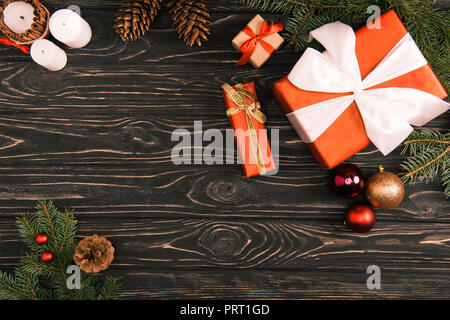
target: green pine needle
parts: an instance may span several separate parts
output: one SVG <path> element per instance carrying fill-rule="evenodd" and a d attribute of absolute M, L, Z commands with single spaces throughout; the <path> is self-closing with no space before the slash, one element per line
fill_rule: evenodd
<path fill-rule="evenodd" d="M 81 271 L 81 290 L 71 290 L 67 288 L 67 280 L 69 276 L 66 272 L 68 266 L 73 265 L 73 256 L 77 242 L 76 238 L 77 222 L 73 211 L 67 210 L 60 212 L 52 202 L 40 201 L 37 206 L 35 214 L 25 214 L 17 219 L 17 224 L 20 235 L 31 251 L 22 259 L 14 274 L 8 274 L 0 271 L 0 300 L 76 300 L 115 299 L 119 297 L 122 284 L 122 278 L 108 275 L 102 281 L 98 275 L 87 274 Z M 43 245 L 36 244 L 35 237 L 44 231 L 49 237 L 47 244 Z M 45 251 L 51 251 L 54 255 L 54 259 L 50 262 L 46 263 L 41 260 L 40 255 Z M 44 277 L 50 285 L 42 286 L 41 281 Z"/>
<path fill-rule="evenodd" d="M 436 177 L 440 177 L 443 183 L 444 189 L 444 193 L 446 198 L 450 197 L 450 130 L 445 134 L 435 130 L 428 129 L 424 129 L 420 131 L 415 131 L 405 140 L 402 154 L 409 154 L 408 158 L 401 165 L 404 172 L 402 176 L 402 180 L 413 184 L 419 181 L 423 181 L 427 183 L 434 180 Z"/>
<path fill-rule="evenodd" d="M 23 274 L 11 275 L 0 271 L 0 297 L 4 300 L 38 300 L 38 298 L 29 292 L 29 287 L 27 284 L 23 285 Z"/>
<path fill-rule="evenodd" d="M 107 276 L 104 281 L 103 285 L 99 291 L 99 292 L 97 296 L 97 300 L 106 300 L 115 299 L 119 296 L 117 296 L 118 291 L 122 288 L 123 283 L 122 281 L 122 277 L 119 277 Z"/>

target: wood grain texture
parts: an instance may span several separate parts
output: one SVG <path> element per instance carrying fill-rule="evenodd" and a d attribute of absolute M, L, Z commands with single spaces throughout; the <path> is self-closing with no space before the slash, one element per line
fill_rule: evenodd
<path fill-rule="evenodd" d="M 106 236 L 115 244 L 117 255 L 109 272 L 125 276 L 125 299 L 226 298 L 292 299 L 315 298 L 450 298 L 450 205 L 444 198 L 440 182 L 407 186 L 405 200 L 397 209 L 376 211 L 378 223 L 370 234 L 358 235 L 344 228 L 342 216 L 346 207 L 364 199 L 344 200 L 329 190 L 328 179 L 329 171 L 317 165 L 286 119 L 270 91 L 274 82 L 289 72 L 300 54 L 282 48 L 260 71 L 248 66 L 237 68 L 233 66 L 239 56 L 231 46 L 232 37 L 256 13 L 228 1 L 210 1 L 213 19 L 211 40 L 200 48 L 185 48 L 170 24 L 168 11 L 164 10 L 155 22 L 150 33 L 138 42 L 124 43 L 112 31 L 112 18 L 121 0 L 96 1 L 78 0 L 77 4 L 94 30 L 93 41 L 84 49 L 65 49 L 69 57 L 68 67 L 56 73 L 42 69 L 17 49 L 0 46 L 0 269 L 11 271 L 26 251 L 15 227 L 15 216 L 31 210 L 39 199 L 54 199 L 58 206 L 76 209 L 80 227 L 79 237 L 98 233 Z M 171 141 L 171 133 L 180 127 L 193 132 L 194 120 L 203 120 L 203 130 L 214 128 L 224 131 L 230 127 L 225 115 L 220 85 L 224 80 L 231 83 L 255 81 L 259 98 L 268 117 L 267 128 L 280 130 L 280 170 L 276 176 L 245 178 L 240 165 L 174 165 L 169 157 L 176 142 Z M 381 163 L 388 170 L 398 173 L 401 157 L 398 149 L 385 158 L 372 145 L 348 160 L 360 166 L 366 175 L 372 174 Z M 382 268 L 382 290 L 371 291 L 366 288 L 366 268 L 373 263 Z M 448 129 L 450 116 L 446 114 L 430 122 L 426 127 Z M 44 2 L 52 10 L 67 6 L 73 2 L 52 0 Z M 449 7 L 449 0 L 437 1 L 441 7 Z M 272 19 L 283 21 L 283 16 L 271 15 Z"/>

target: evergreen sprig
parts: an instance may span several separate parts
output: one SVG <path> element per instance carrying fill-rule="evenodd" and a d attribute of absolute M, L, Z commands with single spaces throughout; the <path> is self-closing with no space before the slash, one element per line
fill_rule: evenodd
<path fill-rule="evenodd" d="M 424 181 L 427 183 L 434 180 L 438 175 L 441 179 L 444 187 L 444 193 L 446 198 L 450 197 L 450 131 L 444 134 L 436 130 L 426 129 L 419 131 L 415 131 L 405 140 L 402 154 L 408 153 L 409 157 L 400 165 L 404 171 L 402 177 L 403 181 L 414 184 L 418 181 Z"/>
<path fill-rule="evenodd" d="M 68 289 L 67 280 L 69 276 L 66 272 L 68 266 L 72 265 L 74 252 L 77 242 L 76 238 L 77 222 L 73 211 L 67 210 L 60 212 L 51 201 L 40 201 L 37 206 L 35 214 L 25 214 L 17 219 L 17 224 L 20 235 L 31 251 L 21 261 L 14 274 L 10 274 L 0 271 L 0 299 L 7 300 L 95 300 L 114 299 L 119 296 L 123 278 L 108 275 L 101 281 L 98 276 L 81 272 L 81 289 Z M 44 245 L 37 244 L 35 240 L 36 236 L 44 231 L 48 236 L 48 242 Z M 52 262 L 46 263 L 41 260 L 40 256 L 43 251 L 51 251 L 54 256 Z M 49 284 L 43 287 L 43 283 Z"/>
<path fill-rule="evenodd" d="M 448 10 L 438 10 L 432 6 L 436 0 L 238 0 L 243 5 L 260 10 L 273 13 L 280 13 L 290 17 L 285 24 L 285 31 L 283 35 L 286 40 L 287 45 L 292 47 L 296 50 L 303 50 L 310 46 L 309 39 L 309 32 L 327 23 L 338 21 L 345 23 L 357 28 L 369 18 L 367 10 L 370 5 L 378 5 L 383 13 L 390 9 L 394 9 L 412 36 L 448 92 L 449 87 L 449 34 L 450 16 Z M 313 47 L 320 48 L 316 42 Z"/>

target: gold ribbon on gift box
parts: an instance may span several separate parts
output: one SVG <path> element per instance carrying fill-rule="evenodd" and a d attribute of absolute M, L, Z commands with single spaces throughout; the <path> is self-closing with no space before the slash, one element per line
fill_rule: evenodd
<path fill-rule="evenodd" d="M 257 136 L 256 130 L 253 124 L 252 118 L 264 125 L 267 117 L 260 111 L 261 107 L 260 103 L 257 102 L 255 94 L 244 88 L 242 84 L 237 84 L 235 89 L 225 82 L 222 86 L 222 88 L 228 96 L 238 107 L 228 109 L 226 113 L 228 117 L 240 112 L 245 112 L 249 133 L 250 141 L 255 155 L 260 175 L 265 175 L 266 171 Z M 251 98 L 252 104 L 247 104 L 245 97 Z"/>

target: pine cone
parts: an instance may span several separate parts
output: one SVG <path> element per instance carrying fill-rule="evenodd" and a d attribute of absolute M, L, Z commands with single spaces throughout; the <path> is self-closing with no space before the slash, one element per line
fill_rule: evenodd
<path fill-rule="evenodd" d="M 178 32 L 180 38 L 183 37 L 185 44 L 191 46 L 195 43 L 200 47 L 203 41 L 208 41 L 207 37 L 210 33 L 209 25 L 211 24 L 209 11 L 207 4 L 207 0 L 172 0 L 169 5 L 172 16 L 173 23 Z"/>
<path fill-rule="evenodd" d="M 75 262 L 80 268 L 82 270 L 87 273 L 97 273 L 108 268 L 114 258 L 114 248 L 110 242 L 104 237 L 94 235 L 89 237 L 85 237 L 75 248 L 75 253 L 73 258 Z"/>
<path fill-rule="evenodd" d="M 151 22 L 154 20 L 161 6 L 162 0 L 126 0 L 118 10 L 116 14 L 114 28 L 116 32 L 120 35 L 123 41 L 130 40 L 134 41 L 145 34 L 149 30 Z"/>

